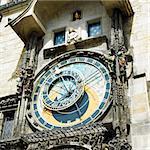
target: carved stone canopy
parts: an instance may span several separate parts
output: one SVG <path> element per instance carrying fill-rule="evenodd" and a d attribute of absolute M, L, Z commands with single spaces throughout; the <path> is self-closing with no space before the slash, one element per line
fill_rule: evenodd
<path fill-rule="evenodd" d="M 76 128 L 56 129 L 50 130 L 52 131 L 46 130 L 41 132 L 37 132 L 30 134 L 24 135 L 18 138 L 15 138 L 8 141 L 0 141 L 0 147 L 3 147 L 0 150 L 4 150 L 9 148 L 10 150 L 14 148 L 16 148 L 23 150 L 23 149 L 30 150 L 54 150 L 57 148 L 61 148 L 59 149 L 63 150 L 65 146 L 65 148 L 68 148 L 68 150 L 74 150 L 74 148 L 79 148 L 79 150 L 83 149 L 81 150 L 100 150 L 102 146 L 102 144 L 104 137 L 105 132 L 107 132 L 107 130 L 101 123 L 97 122 L 97 123 L 90 124 L 82 127 Z"/>
<path fill-rule="evenodd" d="M 60 146 L 65 145 L 63 146 L 72 145 L 81 146 L 85 148 L 92 149 L 97 146 L 101 146 L 101 145 L 103 141 L 105 132 L 107 131 L 105 127 L 100 123 L 97 122 L 90 125 L 88 125 L 78 128 L 74 128 L 58 129 L 54 129 L 51 131 L 46 131 L 35 133 L 29 135 L 25 135 L 24 138 L 23 138 L 26 143 L 29 143 L 28 150 L 34 149 L 32 148 L 35 147 L 43 146 L 48 148 L 46 149 L 52 149 L 58 146 Z"/>

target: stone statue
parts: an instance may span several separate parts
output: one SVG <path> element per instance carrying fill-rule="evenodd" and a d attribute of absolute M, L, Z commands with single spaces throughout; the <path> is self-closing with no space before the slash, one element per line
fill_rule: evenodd
<path fill-rule="evenodd" d="M 69 44 L 73 44 L 78 41 L 81 40 L 81 37 L 78 30 L 71 28 L 69 28 L 67 38 L 67 43 Z"/>
<path fill-rule="evenodd" d="M 73 15 L 73 21 L 80 20 L 81 18 L 81 11 L 78 10 L 74 12 Z"/>

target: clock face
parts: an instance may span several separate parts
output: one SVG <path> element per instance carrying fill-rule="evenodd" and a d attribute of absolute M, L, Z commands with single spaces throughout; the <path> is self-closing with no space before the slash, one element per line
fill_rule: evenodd
<path fill-rule="evenodd" d="M 96 120 L 102 116 L 108 107 L 110 103 L 111 79 L 107 67 L 102 64 L 100 57 L 98 60 L 98 54 L 90 53 L 86 51 L 81 52 L 77 51 L 67 53 L 57 58 L 41 70 L 41 71 L 36 78 L 34 86 L 34 90 L 32 96 L 31 107 L 29 111 L 33 117 L 28 118 L 30 122 L 35 124 L 36 121 L 37 128 L 41 127 L 50 129 L 57 128 L 68 127 L 72 127 L 70 126 L 76 127 L 84 125 Z"/>

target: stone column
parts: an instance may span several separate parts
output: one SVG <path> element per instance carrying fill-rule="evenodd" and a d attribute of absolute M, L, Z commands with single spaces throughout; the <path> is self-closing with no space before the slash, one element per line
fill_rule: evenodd
<path fill-rule="evenodd" d="M 22 88 L 21 93 L 21 103 L 19 113 L 19 127 L 20 127 L 19 131 L 22 133 L 24 133 L 25 128 L 26 112 L 28 101 L 32 100 L 31 99 L 31 96 L 33 88 L 33 83 L 34 73 L 36 69 L 38 60 L 36 59 L 38 56 L 39 51 L 41 47 L 39 47 L 39 44 L 41 41 L 42 40 L 38 41 L 38 34 L 34 32 L 33 32 L 30 37 L 29 40 L 26 44 L 26 60 L 22 61 L 24 62 L 22 70 L 22 79 L 20 80 Z"/>
<path fill-rule="evenodd" d="M 3 114 L 4 113 L 0 112 L 0 136 L 2 134 L 2 130 L 3 122 Z"/>
<path fill-rule="evenodd" d="M 125 49 L 124 41 L 122 23 L 122 15 L 120 10 L 116 9 L 115 9 L 112 17 L 112 21 L 111 40 L 111 55 L 113 55 L 115 59 L 114 60 L 114 72 L 116 76 L 115 77 L 113 80 L 113 129 L 114 129 L 116 133 L 116 137 L 111 141 L 109 143 L 110 148 L 113 150 L 119 150 L 125 148 L 123 149 L 130 150 L 131 148 L 132 147 L 128 144 L 127 137 L 127 126 L 129 122 L 128 119 L 128 109 L 127 102 L 126 89 L 127 85 L 126 68 L 126 63 L 125 58 L 127 51 L 126 47 Z"/>

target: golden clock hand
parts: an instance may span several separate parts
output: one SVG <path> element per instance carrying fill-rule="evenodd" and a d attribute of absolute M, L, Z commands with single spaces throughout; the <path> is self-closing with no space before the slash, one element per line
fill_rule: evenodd
<path fill-rule="evenodd" d="M 65 94 L 61 94 L 63 93 L 57 91 L 53 89 L 50 90 L 53 91 L 59 94 L 63 95 Z"/>

